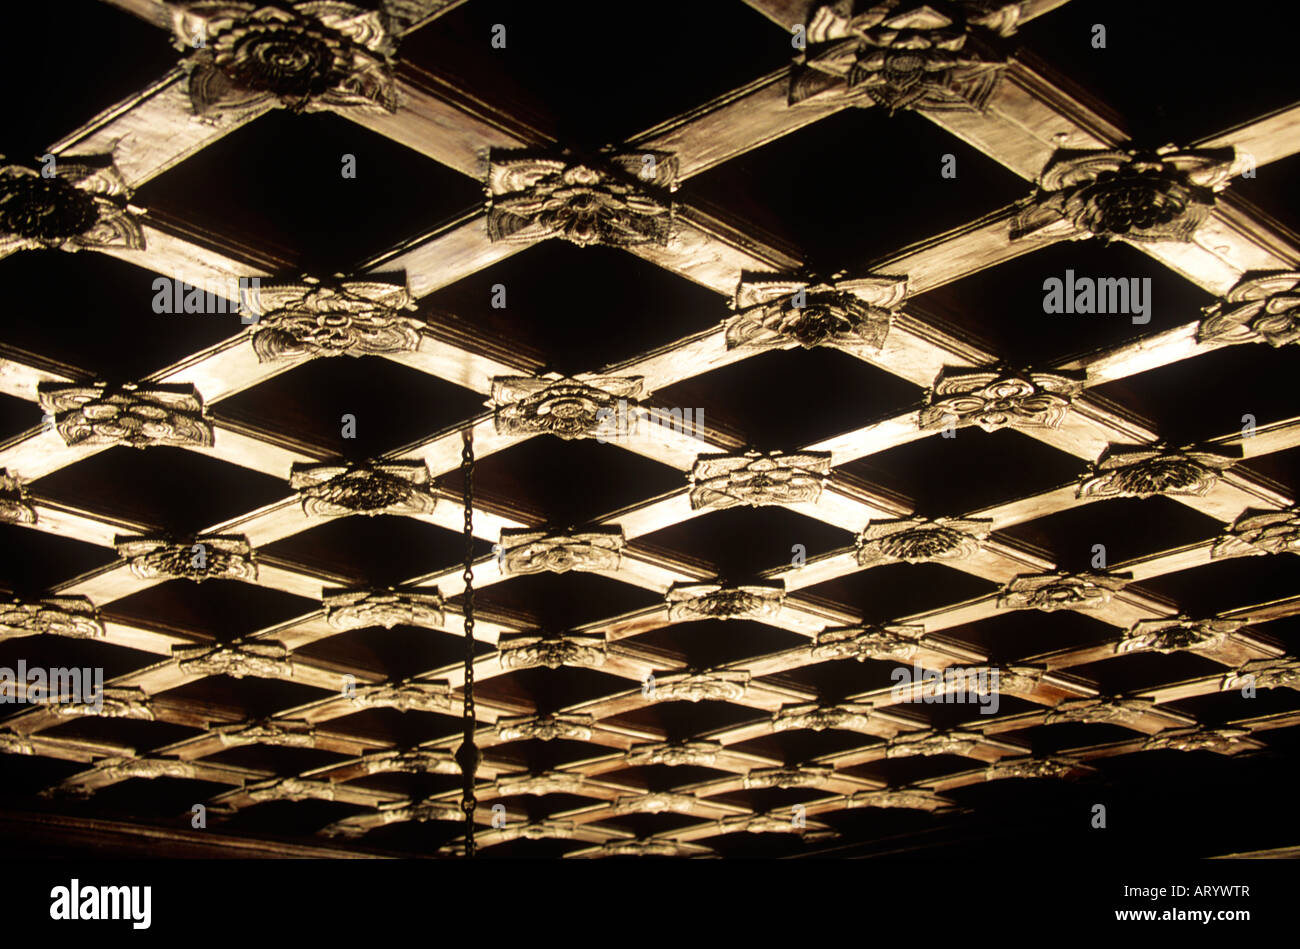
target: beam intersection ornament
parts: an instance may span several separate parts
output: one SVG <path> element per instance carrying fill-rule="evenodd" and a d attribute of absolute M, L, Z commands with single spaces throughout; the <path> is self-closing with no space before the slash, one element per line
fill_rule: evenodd
<path fill-rule="evenodd" d="M 583 378 L 495 376 L 492 382 L 492 397 L 488 405 L 494 409 L 494 430 L 503 435 L 551 434 L 566 440 L 584 438 L 613 439 L 620 435 L 619 419 L 626 416 L 628 406 L 635 408 L 643 394 L 643 376 L 594 375 Z"/>
<path fill-rule="evenodd" d="M 810 647 L 811 657 L 818 660 L 853 659 L 862 663 L 869 659 L 884 660 L 912 660 L 920 647 L 920 639 L 924 632 L 924 627 L 919 625 L 868 626 L 829 628 L 818 634 L 815 644 Z"/>
<path fill-rule="evenodd" d="M 421 748 L 397 749 L 368 753 L 361 758 L 359 764 L 367 775 L 386 773 L 441 774 L 460 774 L 460 768 L 453 755 L 441 750 Z"/>
<path fill-rule="evenodd" d="M 132 574 L 141 579 L 150 580 L 184 579 L 199 582 L 209 579 L 224 579 L 254 582 L 258 576 L 257 555 L 244 535 L 196 535 L 191 539 L 178 541 L 169 535 L 115 536 L 114 546 L 119 555 L 127 564 Z"/>
<path fill-rule="evenodd" d="M 1044 168 L 1035 195 L 1010 223 L 1013 242 L 1027 237 L 1076 240 L 1097 237 L 1106 242 L 1121 239 L 1138 242 L 1189 241 L 1213 209 L 1217 193 L 1228 185 L 1236 153 L 1232 148 L 1179 150 L 1170 144 L 1150 153 L 1115 149 L 1087 150 L 1059 149 Z"/>
<path fill-rule="evenodd" d="M 744 697 L 750 684 L 751 674 L 745 670 L 717 669 L 671 675 L 656 680 L 648 696 L 653 701 L 688 701 L 695 703 L 702 701 L 735 701 Z"/>
<path fill-rule="evenodd" d="M 968 559 L 977 553 L 990 532 L 992 521 L 987 519 L 969 519 L 912 517 L 903 519 L 871 521 L 857 539 L 857 560 L 862 567 L 894 562 L 917 563 Z"/>
<path fill-rule="evenodd" d="M 244 788 L 248 798 L 255 803 L 261 803 L 273 801 L 284 801 L 297 802 L 307 800 L 335 801 L 337 797 L 336 786 L 329 782 L 307 780 L 294 777 L 269 779 Z"/>
<path fill-rule="evenodd" d="M 689 476 L 690 488 L 689 499 L 692 510 L 711 508 L 720 510 L 738 506 L 785 506 L 800 503 L 816 503 L 830 477 L 831 452 L 804 452 L 796 453 L 748 451 L 742 454 L 699 454 Z"/>
<path fill-rule="evenodd" d="M 860 791 L 846 798 L 846 808 L 898 808 L 923 810 L 933 813 L 944 813 L 960 809 L 956 803 L 929 790 L 920 788 L 887 789 Z"/>
<path fill-rule="evenodd" d="M 772 727 L 774 731 L 806 729 L 819 732 L 829 729 L 860 732 L 869 732 L 871 712 L 871 706 L 850 704 L 826 705 L 810 704 L 785 705 L 772 716 Z"/>
<path fill-rule="evenodd" d="M 539 634 L 526 633 L 502 634 L 498 641 L 500 667 L 509 670 L 544 667 L 554 670 L 563 667 L 598 667 L 604 665 L 607 657 L 607 645 L 604 637 L 564 634 L 554 637 L 545 637 Z"/>
<path fill-rule="evenodd" d="M 26 487 L 18 477 L 12 476 L 7 468 L 0 468 L 0 523 L 33 525 L 37 522 L 37 512 L 28 497 Z"/>
<path fill-rule="evenodd" d="M 892 114 L 899 110 L 983 112 L 1007 63 L 996 47 L 995 37 L 1011 35 L 1019 18 L 1019 3 L 888 0 L 884 2 L 820 3 L 815 9 L 807 31 L 807 52 L 798 57 L 791 71 L 789 105 L 838 101 L 853 105 L 885 107 Z"/>
<path fill-rule="evenodd" d="M 156 720 L 149 694 L 139 688 L 105 687 L 93 702 L 64 702 L 52 703 L 47 707 L 57 717 L 76 717 L 89 716 L 151 721 Z"/>
<path fill-rule="evenodd" d="M 625 753 L 625 762 L 631 766 L 654 765 L 679 766 L 709 766 L 714 764 L 718 755 L 724 751 L 722 744 L 715 741 L 667 741 L 656 743 L 635 745 Z"/>
<path fill-rule="evenodd" d="M 544 530 L 504 528 L 500 536 L 502 575 L 524 575 L 544 572 L 565 573 L 570 571 L 587 572 L 617 571 L 620 566 L 624 539 L 622 529 L 616 526 L 583 532 L 549 533 Z"/>
<path fill-rule="evenodd" d="M 542 796 L 553 794 L 581 794 L 587 778 L 581 773 L 557 771 L 552 770 L 535 773 L 527 773 L 502 776 L 496 780 L 494 787 L 497 794 L 501 796 L 529 795 Z"/>
<path fill-rule="evenodd" d="M 39 170 L 19 164 L 6 163 L 0 154 L 0 255 L 28 249 L 52 249 L 74 252 L 84 249 L 105 250 L 145 250 L 145 239 L 137 219 L 141 211 L 128 203 L 132 192 L 109 154 L 55 157 L 52 164 Z"/>
<path fill-rule="evenodd" d="M 382 14 L 335 0 L 313 0 L 278 7 L 230 0 L 193 0 L 183 3 L 172 0 L 171 6 L 175 48 L 191 53 L 181 62 L 189 73 L 188 92 L 195 115 L 207 120 L 266 107 L 283 107 L 296 112 L 357 109 L 370 112 L 395 113 L 399 102 L 391 67 L 397 39 L 388 33 Z"/>
<path fill-rule="evenodd" d="M 433 513 L 437 499 L 430 487 L 430 475 L 425 462 L 375 462 L 343 464 L 292 464 L 289 486 L 298 491 L 304 512 L 307 516 L 328 517 L 353 515 L 424 515 Z"/>
<path fill-rule="evenodd" d="M 1300 344 L 1300 271 L 1283 270 L 1247 273 L 1222 299 L 1203 309 L 1204 316 L 1197 328 L 1197 341 L 1230 344 L 1262 342 L 1273 348 Z"/>
<path fill-rule="evenodd" d="M 743 779 L 743 786 L 747 789 L 778 788 L 783 790 L 804 787 L 821 787 L 834 773 L 834 769 L 827 766 L 800 765 L 802 766 L 754 769 L 747 772 Z"/>
<path fill-rule="evenodd" d="M 339 631 L 383 626 L 387 630 L 399 625 L 441 630 L 445 623 L 444 599 L 436 587 L 390 586 L 386 588 L 360 587 L 322 590 L 322 602 L 328 624 Z"/>
<path fill-rule="evenodd" d="M 1133 577 L 1128 573 L 1105 573 L 1085 572 L 1074 574 L 1063 571 L 1049 573 L 1017 576 L 1009 582 L 998 595 L 997 604 L 998 609 L 1033 609 L 1049 612 L 1061 610 L 1087 610 L 1100 608 L 1110 602 L 1114 592 L 1123 588 Z"/>
<path fill-rule="evenodd" d="M 1061 778 L 1066 777 L 1073 771 L 1083 767 L 1080 763 L 1061 757 L 1038 758 L 1034 757 L 1002 759 L 988 766 L 985 771 L 985 780 L 1014 779 Z"/>
<path fill-rule="evenodd" d="M 101 638 L 107 634 L 97 609 L 88 598 L 81 596 L 69 597 L 46 597 L 30 600 L 16 597 L 0 603 L 0 641 L 35 635 L 53 635 L 74 638 Z"/>
<path fill-rule="evenodd" d="M 646 244 L 668 246 L 673 236 L 674 205 L 668 195 L 677 188 L 677 158 L 666 152 L 644 151 L 625 154 L 605 154 L 591 164 L 572 158 L 550 154 L 492 149 L 489 162 L 487 230 L 491 242 L 531 243 L 548 238 L 561 238 L 582 247 L 598 244 L 615 247 L 628 247 Z"/>
<path fill-rule="evenodd" d="M 329 282 L 306 276 L 299 282 L 261 284 L 254 292 L 249 306 L 258 317 L 252 329 L 251 344 L 260 362 L 309 357 L 387 355 L 418 350 L 423 322 L 401 314 L 416 309 L 405 283 L 347 279 L 337 277 Z"/>
<path fill-rule="evenodd" d="M 1214 650 L 1223 645 L 1228 637 L 1247 624 L 1242 621 L 1215 618 L 1192 620 L 1184 613 L 1176 617 L 1165 619 L 1143 620 L 1134 624 L 1116 645 L 1115 653 L 1150 651 L 1166 654 L 1189 650 Z"/>
<path fill-rule="evenodd" d="M 446 680 L 426 681 L 415 681 L 410 679 L 362 686 L 353 690 L 347 697 L 354 706 L 362 708 L 392 708 L 402 712 L 409 711 L 448 712 L 451 708 L 451 687 Z"/>
<path fill-rule="evenodd" d="M 548 715 L 499 719 L 496 725 L 497 736 L 505 741 L 534 739 L 544 741 L 559 739 L 582 741 L 590 741 L 595 722 L 591 715 L 577 715 L 557 714 Z"/>
<path fill-rule="evenodd" d="M 1231 755 L 1250 748 L 1255 745 L 1250 739 L 1252 729 L 1237 727 L 1219 727 L 1215 728 L 1197 728 L 1181 730 L 1171 730 L 1151 736 L 1143 743 L 1142 750 L 1207 751 L 1222 755 Z"/>
<path fill-rule="evenodd" d="M 1300 554 L 1300 505 L 1294 505 L 1286 510 L 1261 512 L 1254 510 L 1249 510 L 1240 515 L 1237 519 L 1212 546 L 1210 554 L 1212 559 L 1243 556 L 1259 556 L 1283 553 Z"/>
<path fill-rule="evenodd" d="M 1189 448 L 1175 451 L 1161 444 L 1147 447 L 1109 446 L 1083 479 L 1076 492 L 1078 498 L 1148 498 L 1156 496 L 1187 496 L 1204 497 L 1216 486 L 1223 471 L 1241 459 L 1241 449 L 1200 450 Z"/>
<path fill-rule="evenodd" d="M 1252 660 L 1225 675 L 1220 687 L 1221 691 L 1241 690 L 1250 687 L 1261 689 L 1287 688 L 1300 691 L 1300 658 L 1290 655 L 1285 655 L 1280 657 Z"/>
<path fill-rule="evenodd" d="M 872 276 L 854 279 L 832 279 L 821 281 L 814 278 L 745 272 L 731 304 L 737 314 L 724 322 L 726 349 L 762 349 L 832 347 L 855 354 L 878 353 L 885 341 L 896 309 L 902 304 L 907 292 L 907 277 Z"/>
<path fill-rule="evenodd" d="M 771 620 L 779 614 L 784 600 L 784 583 L 732 586 L 720 583 L 679 583 L 673 584 L 666 595 L 669 622 L 685 622 L 701 620 Z"/>
<path fill-rule="evenodd" d="M 247 677 L 283 679 L 293 676 L 292 662 L 289 652 L 283 644 L 265 641 L 212 646 L 173 646 L 172 656 L 182 674 L 204 676 L 225 675 L 235 679 Z"/>
<path fill-rule="evenodd" d="M 39 405 L 54 421 L 54 427 L 67 445 L 120 445 L 138 448 L 163 446 L 208 448 L 214 444 L 214 431 L 197 390 L 192 385 L 130 384 L 114 387 L 102 382 L 89 385 L 54 383 L 39 383 L 38 388 Z"/>
<path fill-rule="evenodd" d="M 982 733 L 968 730 L 953 729 L 949 730 L 930 730 L 898 734 L 885 744 L 885 758 L 892 758 L 922 756 L 955 755 L 968 756 L 986 741 Z"/>
<path fill-rule="evenodd" d="M 1154 699 L 1126 698 L 1119 696 L 1100 697 L 1064 700 L 1046 713 L 1043 724 L 1075 723 L 1132 726 L 1145 716 L 1155 711 Z"/>
<path fill-rule="evenodd" d="M 997 368 L 969 370 L 945 367 L 926 394 L 926 403 L 918 415 L 918 426 L 922 431 L 976 425 L 988 433 L 1005 428 L 1058 428 L 1082 388 L 1084 374 L 1062 370 L 1049 373 L 1005 371 Z"/>
<path fill-rule="evenodd" d="M 211 726 L 210 730 L 218 736 L 223 746 L 238 747 L 253 744 L 281 747 L 313 748 L 317 745 L 313 724 L 303 720 L 281 720 L 263 719 Z"/>

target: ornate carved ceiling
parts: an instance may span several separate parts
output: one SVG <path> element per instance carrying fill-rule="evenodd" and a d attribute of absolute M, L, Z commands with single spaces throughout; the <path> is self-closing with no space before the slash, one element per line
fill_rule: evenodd
<path fill-rule="evenodd" d="M 1067 787 L 1087 797 L 1288 754 L 1300 719 L 1300 420 L 1287 366 L 1299 337 L 1300 239 L 1278 183 L 1300 145 L 1295 89 L 1257 116 L 1210 97 L 1192 125 L 1104 108 L 1073 44 L 1122 63 L 1141 21 L 1102 11 L 1102 47 L 1082 0 L 735 1 L 645 32 L 599 24 L 595 6 L 389 0 L 381 4 L 87 1 L 58 28 L 78 37 L 68 70 L 123 68 L 139 89 L 88 88 L 52 97 L 64 137 L 46 142 L 47 109 L 11 138 L 0 174 L 0 265 L 18 296 L 0 340 L 0 520 L 6 541 L 0 667 L 102 670 L 101 699 L 11 706 L 0 723 L 10 808 L 196 829 L 321 847 L 426 856 L 460 853 L 459 719 L 465 709 L 462 446 L 472 444 L 477 841 L 482 856 L 780 856 L 985 828 Z M 1054 278 L 1071 306 L 1052 310 L 1043 295 Z M 605 36 L 591 64 L 572 51 Z"/>

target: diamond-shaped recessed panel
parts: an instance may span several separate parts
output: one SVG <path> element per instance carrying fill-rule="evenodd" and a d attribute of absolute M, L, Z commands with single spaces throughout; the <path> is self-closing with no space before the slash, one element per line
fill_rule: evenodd
<path fill-rule="evenodd" d="M 172 218 L 201 223 L 207 231 L 285 259 L 300 270 L 321 275 L 352 271 L 360 262 L 479 203 L 482 192 L 477 182 L 339 116 L 328 113 L 296 115 L 277 109 L 236 130 L 139 189 L 135 202 Z M 355 177 L 344 177 L 348 155 L 355 159 Z"/>
<path fill-rule="evenodd" d="M 564 241 L 544 241 L 430 295 L 423 302 L 472 322 L 477 330 L 535 351 L 548 370 L 569 374 L 594 371 L 629 360 L 642 352 L 712 328 L 730 315 L 724 297 L 619 249 L 597 246 L 579 247 Z"/>
<path fill-rule="evenodd" d="M 152 445 L 146 451 L 118 445 L 32 483 L 31 490 L 54 501 L 159 530 L 181 533 L 197 532 L 285 497 L 289 493 L 283 481 L 245 467 L 229 464 L 185 449 Z"/>
<path fill-rule="evenodd" d="M 102 254 L 32 251 L 0 259 L 0 278 L 10 285 L 26 288 L 23 305 L 0 325 L 0 342 L 76 367 L 71 379 L 93 378 L 114 383 L 135 382 L 243 331 L 239 315 L 228 313 L 194 314 L 155 312 L 155 300 L 165 288 L 168 300 L 176 302 L 172 274 L 160 274 Z"/>
<path fill-rule="evenodd" d="M 688 24 L 659 10 L 628 10 L 629 18 L 612 18 L 607 4 L 597 0 L 566 2 L 561 15 L 553 8 L 521 0 L 478 0 L 457 7 L 403 41 L 402 56 L 420 66 L 453 76 L 462 83 L 487 89 L 487 99 L 552 118 L 545 126 L 566 141 L 594 147 L 617 142 L 787 64 L 793 52 L 789 33 L 743 4 L 701 4 L 691 10 Z M 664 68 L 667 63 L 682 64 L 680 69 Z"/>
<path fill-rule="evenodd" d="M 1041 368 L 1057 365 L 1071 357 L 1114 346 L 1200 320 L 1201 308 L 1213 302 L 1213 297 L 1157 261 L 1128 245 L 1117 243 L 1108 246 L 1098 241 L 1061 241 L 918 295 L 908 302 L 907 311 L 921 318 L 949 321 L 1013 364 Z"/>
<path fill-rule="evenodd" d="M 905 412 L 921 399 L 921 388 L 843 352 L 822 348 L 808 351 L 797 349 L 765 353 L 660 390 L 656 399 L 669 406 L 703 407 L 705 421 L 714 420 L 728 430 L 738 431 L 754 447 L 769 450 L 792 450 Z"/>
<path fill-rule="evenodd" d="M 683 185 L 682 194 L 702 196 L 744 220 L 752 208 L 757 223 L 805 251 L 809 263 L 828 272 L 842 268 L 859 271 L 875 259 L 888 257 L 908 245 L 965 224 L 1020 199 L 1028 193 L 1028 183 L 915 113 L 902 112 L 891 117 L 882 109 L 859 110 L 850 108 L 712 169 Z M 945 155 L 955 158 L 956 178 L 944 178 Z"/>
<path fill-rule="evenodd" d="M 29 160 L 104 110 L 137 93 L 172 69 L 179 58 L 167 33 L 122 10 L 96 0 L 73 0 L 59 4 L 15 4 L 6 9 L 6 44 L 0 76 L 6 89 L 27 89 L 30 93 L 11 97 L 7 105 L 7 120 L 0 134 L 0 153 L 17 160 Z M 57 69 L 51 66 L 57 55 Z"/>
<path fill-rule="evenodd" d="M 268 433 L 291 432 L 313 448 L 355 460 L 366 459 L 424 439 L 481 411 L 483 399 L 460 387 L 377 356 L 325 358 L 314 360 L 218 403 L 214 414 Z"/>
<path fill-rule="evenodd" d="M 1133 139 L 1153 148 L 1169 141 L 1191 141 L 1212 135 L 1296 101 L 1300 86 L 1290 68 L 1292 51 L 1287 31 L 1268 28 L 1269 10 L 1246 8 L 1237 14 L 1205 10 L 1201 15 L 1172 16 L 1162 5 L 1133 5 L 1122 0 L 1101 0 L 1085 4 L 1069 4 L 1019 29 L 1019 39 L 1036 55 L 1047 59 L 1072 80 L 1084 83 L 1105 102 L 1122 113 Z M 1248 32 L 1249 41 L 1231 39 L 1239 28 Z M 1238 20 L 1231 28 L 1226 19 Z"/>

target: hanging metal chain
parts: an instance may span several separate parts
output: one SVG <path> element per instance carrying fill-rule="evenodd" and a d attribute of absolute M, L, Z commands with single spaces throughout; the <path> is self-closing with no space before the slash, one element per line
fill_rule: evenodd
<path fill-rule="evenodd" d="M 474 457 L 472 443 L 472 431 L 467 430 L 464 434 L 461 468 L 463 481 L 464 517 L 464 593 L 462 601 L 465 637 L 464 672 L 463 741 L 455 756 L 463 772 L 463 790 L 461 806 L 465 816 L 465 857 L 473 857 L 475 853 L 475 776 L 479 762 L 479 754 L 475 742 L 476 718 L 474 698 L 474 601 L 473 578 L 474 543 L 473 526 L 473 475 Z"/>

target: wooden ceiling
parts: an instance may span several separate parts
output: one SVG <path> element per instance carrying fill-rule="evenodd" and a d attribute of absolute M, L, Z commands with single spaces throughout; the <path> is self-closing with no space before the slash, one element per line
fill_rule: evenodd
<path fill-rule="evenodd" d="M 1065 838 L 1090 847 L 1095 803 L 1134 839 L 1199 856 L 1296 845 L 1300 827 L 1280 791 L 1300 736 L 1300 423 L 1291 367 L 1300 330 L 1296 181 L 1300 102 L 1284 31 L 1086 0 L 837 3 L 755 0 L 690 6 L 401 0 L 381 4 L 89 1 L 15 5 L 4 65 L 12 92 L 0 181 L 0 270 L 11 297 L 0 340 L 1 667 L 103 669 L 102 704 L 10 706 L 0 723 L 6 836 L 120 849 L 132 832 L 205 854 L 458 856 L 466 848 L 460 763 L 466 684 L 465 445 L 472 447 L 474 837 L 480 857 L 859 855 Z M 1052 312 L 1050 280 L 1122 281 L 1134 293 L 1122 313 Z M 915 669 L 997 674 L 995 695 L 965 703 L 892 688 Z M 629 432 L 615 431 L 627 408 L 660 413 Z M 255 313 L 232 312 L 243 280 Z"/>

